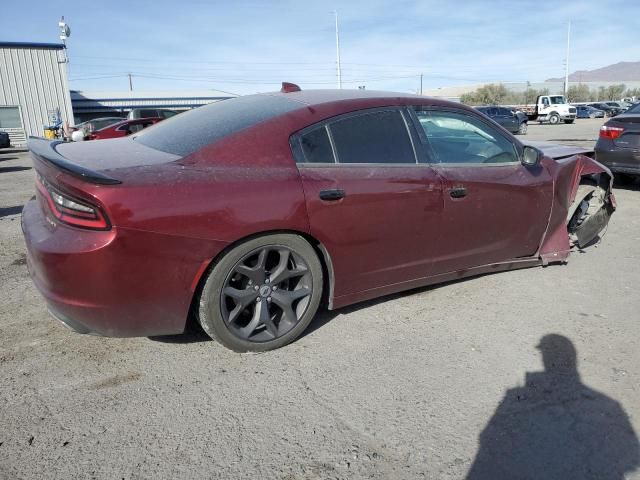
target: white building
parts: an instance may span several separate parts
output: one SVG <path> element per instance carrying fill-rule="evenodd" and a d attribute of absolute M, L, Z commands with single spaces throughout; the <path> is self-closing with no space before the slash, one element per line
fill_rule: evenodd
<path fill-rule="evenodd" d="M 0 130 L 8 132 L 13 146 L 25 146 L 27 136 L 44 136 L 44 127 L 60 122 L 74 122 L 67 75 L 66 53 L 62 44 L 17 42 L 0 42 Z"/>
<path fill-rule="evenodd" d="M 215 90 L 149 91 L 71 91 L 71 99 L 76 123 L 98 117 L 115 116 L 125 116 L 133 108 L 149 109 L 165 108 L 179 111 L 186 110 L 233 97 L 233 95 Z"/>

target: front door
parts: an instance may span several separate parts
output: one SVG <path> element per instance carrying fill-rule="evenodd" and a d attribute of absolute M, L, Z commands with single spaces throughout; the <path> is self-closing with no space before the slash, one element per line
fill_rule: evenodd
<path fill-rule="evenodd" d="M 534 255 L 537 251 L 546 228 L 552 203 L 553 191 L 552 178 L 543 166 L 526 167 L 521 164 L 519 147 L 514 139 L 495 128 L 478 115 L 464 110 L 428 108 L 415 110 L 422 139 L 427 145 L 434 168 L 443 180 L 444 211 L 440 226 L 441 239 L 433 259 L 433 274 L 439 274 Z"/>
<path fill-rule="evenodd" d="M 438 243 L 439 225 L 443 204 L 440 178 L 429 165 L 417 163 L 414 142 L 409 132 L 414 126 L 405 112 L 398 108 L 370 109 L 335 118 L 301 132 L 292 139 L 305 194 L 311 232 L 328 249 L 335 271 L 334 297 L 338 297 L 428 276 L 431 272 L 430 255 Z"/>

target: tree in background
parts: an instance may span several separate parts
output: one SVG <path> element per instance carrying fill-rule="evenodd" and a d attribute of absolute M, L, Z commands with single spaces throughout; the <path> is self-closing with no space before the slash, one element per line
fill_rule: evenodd
<path fill-rule="evenodd" d="M 607 87 L 602 86 L 598 88 L 597 97 L 597 101 L 617 100 L 621 99 L 626 88 L 625 84 L 618 84 Z"/>
<path fill-rule="evenodd" d="M 544 88 L 539 90 L 528 88 L 523 92 L 516 92 L 509 90 L 502 84 L 487 84 L 471 92 L 463 94 L 460 98 L 461 102 L 468 105 L 505 105 L 534 104 L 538 96 L 550 94 L 548 88 Z M 567 101 L 570 103 L 578 103 L 583 102 L 619 100 L 625 97 L 640 97 L 640 88 L 626 89 L 625 84 L 616 84 L 606 87 L 602 86 L 597 89 L 590 89 L 588 85 L 583 84 L 569 86 L 567 94 Z"/>
<path fill-rule="evenodd" d="M 469 105 L 496 105 L 500 104 L 507 105 L 516 105 L 524 103 L 534 103 L 536 99 L 539 95 L 548 95 L 550 91 L 546 88 L 538 90 L 529 88 L 524 92 L 516 92 L 509 90 L 502 84 L 487 84 L 471 92 L 461 95 L 460 100 L 463 103 Z"/>
<path fill-rule="evenodd" d="M 640 98 L 640 88 L 634 88 L 632 89 L 627 89 L 624 94 L 624 97 L 631 97 Z"/>
<path fill-rule="evenodd" d="M 508 96 L 509 92 L 503 84 L 489 84 L 478 88 L 477 90 L 461 95 L 461 102 L 466 104 L 475 105 L 490 105 L 503 103 L 505 98 Z"/>
<path fill-rule="evenodd" d="M 592 101 L 596 99 L 594 94 L 588 86 L 584 84 L 577 84 L 569 87 L 567 93 L 567 102 L 587 102 Z"/>

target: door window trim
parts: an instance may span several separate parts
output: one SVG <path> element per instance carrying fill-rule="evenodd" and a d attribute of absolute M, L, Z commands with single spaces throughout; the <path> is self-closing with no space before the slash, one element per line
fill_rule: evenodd
<path fill-rule="evenodd" d="M 407 107 L 399 105 L 378 107 L 356 110 L 324 119 L 295 132 L 289 137 L 289 142 L 297 167 L 309 168 L 346 167 L 382 167 L 386 168 L 429 167 L 428 163 L 420 162 L 419 159 L 424 150 L 415 130 L 415 126 Z M 340 163 L 339 157 L 331 130 L 330 125 L 338 121 L 348 118 L 352 118 L 369 114 L 388 111 L 399 113 L 404 123 L 414 157 L 414 163 Z M 335 162 L 306 162 L 301 143 L 302 135 L 324 127 L 328 136 Z"/>
<path fill-rule="evenodd" d="M 419 139 L 423 144 L 424 150 L 429 153 L 425 158 L 425 162 L 434 168 L 439 166 L 448 168 L 455 167 L 469 168 L 522 165 L 521 159 L 523 148 L 522 144 L 509 137 L 489 123 L 493 120 L 489 118 L 484 119 L 482 114 L 473 114 L 465 110 L 452 107 L 444 107 L 417 105 L 412 105 L 407 107 L 417 133 Z M 444 112 L 453 113 L 476 119 L 493 133 L 497 134 L 514 146 L 514 150 L 517 160 L 512 162 L 472 163 L 440 162 L 435 162 L 432 160 L 438 158 L 433 149 L 419 120 L 416 110 L 430 112 Z"/>

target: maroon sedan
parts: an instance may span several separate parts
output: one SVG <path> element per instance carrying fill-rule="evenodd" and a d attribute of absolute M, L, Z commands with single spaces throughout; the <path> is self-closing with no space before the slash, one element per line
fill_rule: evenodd
<path fill-rule="evenodd" d="M 262 351 L 280 347 L 297 338 L 310 323 L 321 303 L 332 309 L 403 290 L 480 274 L 566 261 L 572 245 L 584 246 L 594 241 L 615 208 L 610 171 L 592 159 L 567 148 L 551 149 L 549 154 L 521 142 L 481 114 L 462 105 L 419 96 L 363 91 L 294 91 L 290 86 L 284 92 L 241 97 L 205 106 L 167 120 L 136 135 L 120 139 L 72 144 L 33 139 L 29 143 L 37 173 L 36 198 L 25 205 L 22 222 L 31 274 L 54 316 L 79 332 L 113 336 L 150 336 L 183 332 L 189 318 L 196 318 L 209 335 L 235 351 Z"/>
<path fill-rule="evenodd" d="M 88 135 L 87 139 L 92 140 L 109 139 L 122 137 L 137 133 L 150 126 L 163 120 L 165 118 L 155 117 L 147 118 L 131 120 L 123 120 L 98 130 L 93 131 Z"/>

